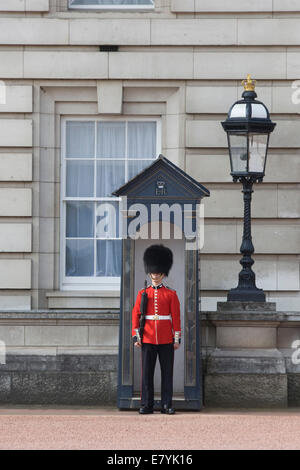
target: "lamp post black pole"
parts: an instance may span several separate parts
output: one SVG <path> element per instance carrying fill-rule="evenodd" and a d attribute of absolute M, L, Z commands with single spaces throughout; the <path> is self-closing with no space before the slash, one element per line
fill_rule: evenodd
<path fill-rule="evenodd" d="M 251 204 L 253 189 L 253 184 L 255 180 L 251 177 L 241 177 L 237 179 L 243 184 L 244 214 L 243 237 L 240 251 L 243 255 L 240 261 L 242 268 L 239 274 L 239 282 L 237 287 L 229 291 L 227 297 L 228 301 L 244 301 L 246 297 L 248 301 L 265 302 L 266 298 L 263 290 L 256 287 L 255 274 L 252 269 L 254 262 L 251 255 L 254 253 L 254 247 L 252 242 L 251 227 Z"/>
<path fill-rule="evenodd" d="M 256 80 L 252 80 L 249 74 L 247 79 L 242 82 L 245 90 L 242 95 L 243 99 L 236 102 L 230 108 L 226 121 L 222 122 L 223 129 L 227 132 L 231 171 L 234 182 L 239 182 L 243 184 L 244 216 L 243 237 L 240 251 L 243 255 L 240 261 L 242 268 L 239 274 L 238 286 L 228 292 L 227 301 L 252 302 L 265 302 L 266 298 L 263 290 L 256 287 L 255 274 L 252 269 L 254 262 L 252 255 L 254 251 L 251 232 L 251 202 L 254 182 L 262 182 L 264 177 L 270 136 L 276 125 L 271 121 L 269 111 L 263 103 L 256 100 L 257 96 L 255 90 Z"/>

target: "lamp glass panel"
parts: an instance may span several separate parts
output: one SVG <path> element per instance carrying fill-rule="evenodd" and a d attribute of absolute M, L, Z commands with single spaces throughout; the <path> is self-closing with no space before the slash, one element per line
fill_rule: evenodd
<path fill-rule="evenodd" d="M 239 104 L 235 104 L 231 111 L 230 116 L 230 118 L 246 118 L 246 113 L 247 109 L 246 104 L 240 103 Z"/>
<path fill-rule="evenodd" d="M 266 154 L 267 154 L 268 134 L 249 134 L 249 172 L 264 173 Z"/>
<path fill-rule="evenodd" d="M 266 119 L 268 118 L 267 111 L 263 105 L 254 103 L 254 104 L 251 105 L 251 117 L 254 118 Z"/>
<path fill-rule="evenodd" d="M 234 173 L 243 173 L 247 172 L 247 134 L 243 135 L 239 134 L 229 134 L 229 141 L 231 160 L 231 171 Z"/>

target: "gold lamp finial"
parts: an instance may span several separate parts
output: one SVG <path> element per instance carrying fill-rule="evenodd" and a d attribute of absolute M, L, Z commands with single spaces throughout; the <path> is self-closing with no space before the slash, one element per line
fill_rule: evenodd
<path fill-rule="evenodd" d="M 247 79 L 242 81 L 242 83 L 244 87 L 245 91 L 254 91 L 257 81 L 252 79 L 250 74 L 248 74 L 247 77 Z"/>

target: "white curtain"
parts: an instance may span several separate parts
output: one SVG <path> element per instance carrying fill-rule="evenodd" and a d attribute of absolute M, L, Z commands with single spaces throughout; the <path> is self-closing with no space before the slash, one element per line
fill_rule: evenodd
<path fill-rule="evenodd" d="M 66 207 L 66 236 L 69 238 L 94 238 L 94 202 L 73 202 L 67 202 Z"/>
<path fill-rule="evenodd" d="M 90 160 L 86 161 L 80 160 L 71 160 L 66 162 L 66 197 L 94 197 L 94 162 Z"/>
<path fill-rule="evenodd" d="M 126 122 L 116 121 L 110 121 L 106 122 L 97 122 L 97 158 L 124 158 L 125 152 L 126 126 Z"/>
<path fill-rule="evenodd" d="M 150 159 L 154 158 L 156 150 L 156 122 L 145 122 L 128 122 L 128 159 L 135 159 L 148 158 Z"/>
<path fill-rule="evenodd" d="M 66 276 L 74 276 L 78 277 L 81 276 L 85 276 L 92 277 L 94 274 L 94 240 L 70 239 L 66 239 Z"/>
<path fill-rule="evenodd" d="M 121 121 L 110 121 L 108 122 L 98 122 L 97 127 L 97 197 L 104 197 L 111 196 L 112 191 L 118 188 L 125 183 L 125 176 L 126 134 L 126 123 Z"/>
<path fill-rule="evenodd" d="M 92 121 L 67 121 L 66 128 L 66 157 L 75 158 L 94 158 L 95 134 L 95 123 Z"/>
<path fill-rule="evenodd" d="M 150 164 L 156 156 L 156 122 L 148 121 L 97 121 L 67 121 L 66 128 L 66 197 L 83 198 L 92 197 L 95 201 L 66 201 L 66 276 L 113 277 L 121 276 L 121 239 L 111 239 L 109 229 L 107 239 L 98 239 L 103 237 L 97 229 L 100 219 L 98 215 L 101 198 L 111 196 L 112 192 L 118 188 Z M 110 221 L 118 226 L 115 237 L 119 236 L 118 216 L 116 221 Z M 118 206 L 118 201 L 109 203 Z M 95 148 L 95 138 L 97 143 Z"/>

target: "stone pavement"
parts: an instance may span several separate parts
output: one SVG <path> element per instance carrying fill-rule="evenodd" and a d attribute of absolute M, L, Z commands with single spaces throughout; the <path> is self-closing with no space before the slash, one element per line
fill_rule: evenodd
<path fill-rule="evenodd" d="M 0 407 L 0 449 L 93 449 L 116 450 L 183 450 L 206 449 L 300 449 L 300 409 L 260 410 L 235 410 L 205 409 L 200 412 L 178 412 L 173 416 L 165 416 L 157 412 L 152 415 L 142 416 L 134 411 L 121 411 L 112 408 L 80 407 L 31 407 L 12 406 L 8 407 Z"/>

